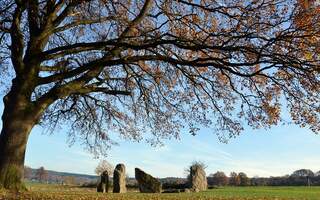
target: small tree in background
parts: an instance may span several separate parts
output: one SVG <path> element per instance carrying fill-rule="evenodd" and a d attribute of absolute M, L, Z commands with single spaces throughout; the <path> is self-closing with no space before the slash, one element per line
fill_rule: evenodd
<path fill-rule="evenodd" d="M 38 169 L 37 168 L 36 175 L 36 176 L 39 182 L 44 182 L 48 180 L 48 173 L 46 169 L 45 171 L 45 169 L 43 166 L 41 167 Z"/>
<path fill-rule="evenodd" d="M 231 172 L 230 175 L 229 181 L 229 185 L 235 186 L 239 186 L 240 184 L 240 178 L 236 172 Z"/>
<path fill-rule="evenodd" d="M 302 169 L 294 171 L 291 175 L 291 178 L 302 178 L 306 180 L 306 185 L 309 186 L 311 185 L 311 180 L 309 179 L 315 176 L 315 174 L 309 169 Z"/>
<path fill-rule="evenodd" d="M 309 169 L 301 169 L 294 171 L 291 175 L 291 176 L 302 177 L 313 177 L 314 175 L 314 173 Z"/>
<path fill-rule="evenodd" d="M 190 166 L 189 168 L 192 167 L 198 167 L 203 169 L 204 170 L 208 167 L 204 162 L 200 161 L 193 161 Z"/>
<path fill-rule="evenodd" d="M 110 177 L 113 173 L 114 167 L 112 164 L 105 160 L 101 160 L 95 170 L 95 172 L 97 175 L 101 175 L 104 171 L 107 171 Z"/>
<path fill-rule="evenodd" d="M 225 186 L 227 185 L 229 180 L 228 181 L 228 177 L 225 174 L 225 173 L 221 171 L 217 171 L 217 172 L 211 175 L 212 179 L 212 184 L 215 185 L 221 186 Z"/>
<path fill-rule="evenodd" d="M 240 182 L 240 186 L 249 186 L 250 184 L 250 180 L 244 172 L 240 172 L 238 175 Z"/>

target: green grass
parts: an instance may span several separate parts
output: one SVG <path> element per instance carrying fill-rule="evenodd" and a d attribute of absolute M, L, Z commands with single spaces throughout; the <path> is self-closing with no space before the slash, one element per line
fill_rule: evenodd
<path fill-rule="evenodd" d="M 261 199 L 297 199 L 320 200 L 320 187 L 233 187 L 227 187 L 225 188 L 210 190 L 202 193 L 202 195 L 207 197 L 211 196 L 219 198 L 221 197 L 238 199 L 237 198 Z"/>
<path fill-rule="evenodd" d="M 233 199 L 246 200 L 269 200 L 273 199 L 282 200 L 290 200 L 294 199 L 299 200 L 320 200 L 320 187 L 226 187 L 217 189 L 213 189 L 198 193 L 183 193 L 161 194 L 143 194 L 135 192 L 131 192 L 124 194 L 114 194 L 110 193 L 106 194 L 96 193 L 94 188 L 82 188 L 74 186 L 51 185 L 43 184 L 29 184 L 26 184 L 28 192 L 26 192 L 17 194 L 8 192 L 0 189 L 0 199 L 31 199 L 35 200 L 40 199 L 56 199 L 71 200 L 75 199 L 80 200 L 89 200 L 93 199 L 98 200 L 168 200 L 176 200 L 180 199 L 187 200 L 229 200 Z"/>

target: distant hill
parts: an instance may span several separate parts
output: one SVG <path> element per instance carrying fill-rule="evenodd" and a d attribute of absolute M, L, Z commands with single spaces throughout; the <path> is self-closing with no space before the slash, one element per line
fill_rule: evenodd
<path fill-rule="evenodd" d="M 73 173 L 65 172 L 61 172 L 50 170 L 48 170 L 48 174 L 55 176 L 71 176 L 79 178 L 90 179 L 94 179 L 95 181 L 98 177 L 99 176 L 91 175 L 83 174 Z"/>
<path fill-rule="evenodd" d="M 77 173 L 61 172 L 50 170 L 45 170 L 45 174 L 44 174 L 42 182 L 54 183 L 69 184 L 81 184 L 97 182 L 97 181 L 99 177 L 94 175 L 80 174 Z M 38 169 L 30 168 L 29 167 L 27 172 L 25 168 L 25 179 L 29 181 L 38 182 L 40 182 L 38 173 L 37 172 Z"/>

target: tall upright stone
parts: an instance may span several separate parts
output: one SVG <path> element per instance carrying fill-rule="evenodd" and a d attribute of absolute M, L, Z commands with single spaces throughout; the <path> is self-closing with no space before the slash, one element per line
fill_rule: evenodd
<path fill-rule="evenodd" d="M 197 192 L 207 190 L 207 181 L 206 174 L 204 170 L 201 166 L 195 165 L 190 167 L 190 182 L 192 191 Z"/>
<path fill-rule="evenodd" d="M 135 168 L 135 177 L 138 183 L 140 192 L 145 193 L 161 193 L 162 191 L 162 185 L 159 180 L 146 173 L 140 169 L 139 168 Z"/>
<path fill-rule="evenodd" d="M 125 165 L 123 164 L 118 164 L 115 169 L 114 171 L 113 178 L 113 193 L 126 193 L 126 174 Z"/>
<path fill-rule="evenodd" d="M 109 175 L 107 171 L 104 171 L 101 175 L 100 182 L 97 187 L 97 192 L 107 193 L 108 192 L 109 184 Z"/>

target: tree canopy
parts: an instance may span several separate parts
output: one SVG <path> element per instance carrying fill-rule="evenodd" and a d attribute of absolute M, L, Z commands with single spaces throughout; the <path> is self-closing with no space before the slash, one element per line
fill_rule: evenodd
<path fill-rule="evenodd" d="M 33 80 L 26 94 L 35 107 L 45 109 L 45 114 L 38 117 L 42 124 L 46 123 L 53 128 L 62 122 L 71 121 L 71 137 L 82 137 L 90 147 L 97 147 L 100 141 L 110 141 L 110 131 L 118 131 L 123 137 L 137 140 L 141 139 L 142 133 L 148 132 L 155 136 L 155 142 L 160 137 L 177 136 L 182 127 L 187 126 L 192 133 L 198 130 L 199 125 L 208 125 L 216 128 L 218 134 L 231 137 L 240 133 L 243 121 L 256 128 L 277 124 L 281 119 L 280 110 L 288 107 L 294 122 L 303 126 L 308 126 L 315 132 L 319 131 L 319 55 L 311 40 L 319 40 L 319 26 L 311 20 L 307 24 L 312 30 L 294 22 L 301 12 L 295 1 L 184 1 L 151 1 L 113 0 L 74 1 L 70 0 L 22 1 L 5 0 L 1 2 L 1 55 L 3 63 L 0 69 L 6 69 L 5 64 L 14 68 L 14 74 L 24 80 Z M 316 23 L 319 16 L 314 14 L 312 18 Z M 281 98 L 287 100 L 284 106 Z M 1 75 L 7 77 L 7 72 Z"/>
<path fill-rule="evenodd" d="M 308 169 L 299 169 L 301 170 L 297 170 L 292 173 L 291 176 L 296 177 L 312 177 L 316 175 L 310 170 Z"/>

